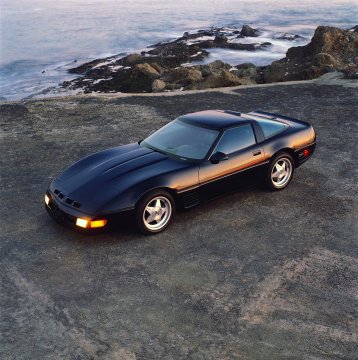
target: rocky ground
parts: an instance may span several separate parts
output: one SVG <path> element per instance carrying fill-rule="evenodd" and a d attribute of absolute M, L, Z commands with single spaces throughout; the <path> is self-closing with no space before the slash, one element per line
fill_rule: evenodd
<path fill-rule="evenodd" d="M 349 30 L 344 30 L 332 27 L 319 26 L 316 30 L 312 39 L 307 45 L 290 47 L 287 52 L 286 57 L 267 66 L 256 66 L 251 63 L 244 63 L 234 66 L 221 61 L 217 61 L 207 64 L 200 64 L 200 61 L 208 57 L 211 49 L 215 48 L 246 51 L 270 50 L 271 42 L 261 42 L 254 41 L 263 30 L 252 28 L 245 24 L 241 30 L 234 28 L 214 28 L 193 33 L 184 33 L 182 37 L 171 41 L 151 45 L 149 49 L 140 53 L 95 60 L 72 69 L 71 72 L 82 76 L 71 81 L 67 81 L 62 84 L 62 88 L 68 90 L 76 90 L 81 89 L 84 93 L 99 92 L 127 92 L 132 93 L 203 89 L 230 86 L 314 79 L 328 72 L 341 71 L 345 73 L 346 78 L 358 79 L 358 33 L 357 26 Z M 272 38 L 292 42 L 303 39 L 300 35 L 284 33 L 272 33 Z"/>
<path fill-rule="evenodd" d="M 0 103 L 1 147 L 0 336 L 0 359 L 142 359 L 200 359 L 204 360 L 269 359 L 356 359 L 358 342 L 357 155 L 358 83 L 341 79 L 333 83 L 327 76 L 318 81 L 220 90 L 207 92 L 133 96 L 102 95 L 5 102 Z M 65 167 L 85 155 L 109 147 L 136 141 L 180 114 L 214 107 L 245 111 L 260 109 L 309 120 L 316 129 L 318 140 L 315 156 L 295 172 L 294 178 L 287 190 L 271 194 L 257 187 L 241 191 L 179 214 L 166 232 L 153 237 L 141 237 L 128 224 L 116 232 L 92 236 L 81 235 L 57 225 L 46 213 L 43 204 L 44 192 L 51 179 Z"/>

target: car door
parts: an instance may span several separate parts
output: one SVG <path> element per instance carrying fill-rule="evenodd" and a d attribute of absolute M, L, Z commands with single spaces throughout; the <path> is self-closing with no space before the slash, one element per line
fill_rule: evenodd
<path fill-rule="evenodd" d="M 264 152 L 262 147 L 257 142 L 253 128 L 250 122 L 236 127 L 226 129 L 222 135 L 212 154 L 218 151 L 227 155 L 227 159 L 214 164 L 209 159 L 203 162 L 199 169 L 200 194 L 202 199 L 208 198 L 219 195 L 221 193 L 232 190 L 244 184 L 246 179 L 250 179 L 250 175 L 255 171 L 255 167 L 264 160 Z"/>

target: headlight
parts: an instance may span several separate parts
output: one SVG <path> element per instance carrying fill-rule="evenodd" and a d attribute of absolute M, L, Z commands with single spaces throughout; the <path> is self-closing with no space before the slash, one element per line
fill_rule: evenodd
<path fill-rule="evenodd" d="M 88 223 L 88 220 L 83 219 L 79 218 L 77 218 L 76 223 L 77 226 L 84 228 L 86 228 Z"/>
<path fill-rule="evenodd" d="M 49 205 L 50 199 L 48 195 L 46 193 L 45 196 L 45 201 L 46 205 Z"/>

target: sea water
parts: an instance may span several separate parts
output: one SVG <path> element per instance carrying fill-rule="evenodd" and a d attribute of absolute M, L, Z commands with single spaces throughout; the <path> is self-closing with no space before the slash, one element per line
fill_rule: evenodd
<path fill-rule="evenodd" d="M 266 50 L 254 52 L 237 51 L 218 49 L 210 49 L 211 56 L 205 61 L 220 59 L 233 65 L 245 62 L 252 62 L 257 65 L 265 65 L 283 57 L 288 47 L 306 44 L 318 25 L 330 25 L 348 29 L 358 22 L 358 0 L 337 0 L 327 1 L 305 0 L 296 1 L 286 0 L 273 1 L 265 0 L 158 0 L 154 1 L 148 0 L 60 0 L 0 0 L 1 11 L 0 16 L 1 31 L 0 54 L 0 99 L 15 99 L 31 97 L 63 81 L 75 77 L 68 73 L 67 69 L 96 58 L 139 51 L 156 42 L 175 38 L 181 36 L 183 32 L 220 26 L 241 27 L 244 23 L 265 30 L 259 39 L 242 39 L 242 41 L 270 41 L 274 45 Z M 304 36 L 305 40 L 289 41 L 272 41 L 271 35 L 278 31 L 294 33 Z"/>

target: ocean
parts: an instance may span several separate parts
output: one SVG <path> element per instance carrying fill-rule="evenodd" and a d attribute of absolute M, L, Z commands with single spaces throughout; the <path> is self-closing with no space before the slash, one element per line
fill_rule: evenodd
<path fill-rule="evenodd" d="M 335 0 L 329 1 L 303 0 L 297 1 L 281 0 L 277 1 L 249 0 L 206 0 L 159 0 L 155 1 L 143 0 L 132 1 L 96 0 L 0 0 L 0 30 L 1 34 L 0 53 L 0 99 L 5 100 L 27 98 L 41 95 L 41 91 L 75 77 L 67 73 L 68 69 L 90 60 L 122 53 L 125 54 L 141 50 L 151 44 L 181 36 L 184 31 L 193 31 L 214 26 L 232 26 L 240 27 L 245 24 L 266 30 L 258 41 L 265 40 L 265 34 L 275 31 L 281 31 L 303 35 L 306 39 L 295 42 L 283 41 L 276 41 L 270 50 L 255 52 L 212 50 L 208 61 L 220 59 L 234 65 L 249 61 L 259 65 L 265 65 L 283 57 L 288 47 L 307 43 L 318 25 L 330 25 L 348 29 L 358 23 L 358 0 Z"/>

